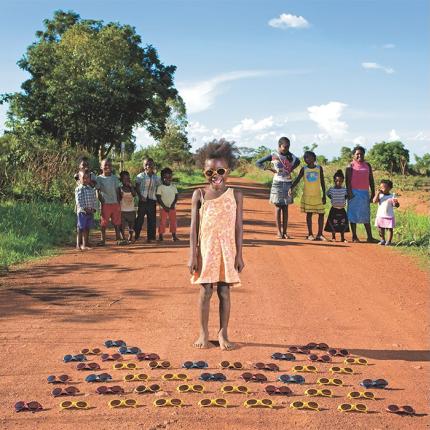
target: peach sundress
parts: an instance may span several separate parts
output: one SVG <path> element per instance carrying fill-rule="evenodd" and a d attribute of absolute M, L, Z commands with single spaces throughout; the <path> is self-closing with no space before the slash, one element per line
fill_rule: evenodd
<path fill-rule="evenodd" d="M 229 188 L 220 196 L 211 200 L 204 200 L 203 190 L 200 190 L 201 196 L 199 237 L 199 271 L 194 274 L 191 280 L 192 284 L 205 284 L 223 282 L 230 284 L 240 285 L 240 281 L 238 273 L 234 266 L 236 255 L 236 242 L 235 237 L 236 215 L 236 202 L 233 189 Z"/>

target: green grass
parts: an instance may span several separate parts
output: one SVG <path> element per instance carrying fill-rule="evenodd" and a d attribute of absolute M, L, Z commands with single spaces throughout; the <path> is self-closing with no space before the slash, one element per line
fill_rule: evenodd
<path fill-rule="evenodd" d="M 179 191 L 183 191 L 191 186 L 201 184 L 206 182 L 203 173 L 200 169 L 195 169 L 193 170 L 179 171 L 175 171 L 173 177 L 174 175 L 174 181 Z"/>
<path fill-rule="evenodd" d="M 0 202 L 0 268 L 27 261 L 31 259 L 54 254 L 57 247 L 73 240 L 75 230 L 76 216 L 72 206 L 58 203 L 8 201 Z"/>

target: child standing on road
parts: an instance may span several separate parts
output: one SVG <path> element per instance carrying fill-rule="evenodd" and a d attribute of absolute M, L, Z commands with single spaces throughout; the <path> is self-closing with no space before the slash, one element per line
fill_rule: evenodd
<path fill-rule="evenodd" d="M 306 213 L 306 218 L 308 230 L 307 240 L 313 240 L 324 241 L 326 240 L 322 234 L 326 199 L 325 192 L 325 182 L 322 167 L 316 164 L 316 154 L 311 151 L 306 151 L 304 154 L 304 159 L 306 166 L 302 167 L 297 177 L 292 184 L 290 193 L 292 193 L 293 188 L 299 183 L 302 177 L 304 178 L 304 187 L 301 202 L 301 211 Z M 314 213 L 318 213 L 318 232 L 316 237 L 314 237 L 312 227 L 312 216 Z"/>
<path fill-rule="evenodd" d="M 121 198 L 120 193 L 120 183 L 118 177 L 112 173 L 112 161 L 109 159 L 103 159 L 101 165 L 102 174 L 97 177 L 96 187 L 99 200 L 101 203 L 101 219 L 100 223 L 101 227 L 101 239 L 100 246 L 104 246 L 106 239 L 106 229 L 109 224 L 111 219 L 114 226 L 117 243 L 121 245 L 120 238 L 121 215 L 120 202 Z"/>
<path fill-rule="evenodd" d="M 80 170 L 78 175 L 79 183 L 75 190 L 75 197 L 77 216 L 77 231 L 76 248 L 83 251 L 90 249 L 89 244 L 89 233 L 94 221 L 94 214 L 97 208 L 96 190 L 90 185 L 90 172 L 87 170 Z"/>
<path fill-rule="evenodd" d="M 334 182 L 334 187 L 330 187 L 326 194 L 331 200 L 332 206 L 329 213 L 324 231 L 331 232 L 332 234 L 332 240 L 335 241 L 336 237 L 336 232 L 339 232 L 341 237 L 341 242 L 347 242 L 344 236 L 345 232 L 349 232 L 349 224 L 345 207 L 348 194 L 347 188 L 343 187 L 344 177 L 343 171 L 339 169 L 335 173 L 333 178 Z"/>
<path fill-rule="evenodd" d="M 390 246 L 392 244 L 393 232 L 395 225 L 394 207 L 398 208 L 400 205 L 398 201 L 395 197 L 395 194 L 390 192 L 393 187 L 393 184 L 391 180 L 381 180 L 380 187 L 380 191 L 375 196 L 373 200 L 374 203 L 378 203 L 378 208 L 375 221 L 375 226 L 378 227 L 379 233 L 381 240 L 378 245 Z M 387 241 L 385 234 L 387 230 L 388 236 Z"/>
<path fill-rule="evenodd" d="M 80 183 L 79 174 L 79 172 L 88 171 L 90 176 L 90 181 L 89 185 L 93 187 L 95 187 L 97 178 L 95 173 L 90 170 L 89 160 L 88 157 L 83 156 L 79 158 L 78 167 L 79 171 L 74 176 L 74 178 L 78 184 Z"/>
<path fill-rule="evenodd" d="M 176 211 L 175 207 L 178 199 L 178 191 L 175 185 L 171 183 L 173 172 L 170 168 L 166 167 L 161 172 L 161 178 L 162 184 L 157 187 L 156 196 L 160 209 L 159 239 L 159 241 L 163 241 L 163 235 L 166 229 L 167 217 L 169 220 L 169 226 L 173 241 L 177 241 L 179 240 L 176 234 L 177 225 L 176 222 Z"/>
<path fill-rule="evenodd" d="M 190 251 L 189 270 L 193 274 L 192 283 L 200 285 L 199 311 L 200 323 L 200 335 L 193 345 L 198 348 L 207 348 L 209 344 L 209 337 L 208 328 L 210 301 L 213 291 L 213 286 L 216 286 L 219 299 L 220 327 L 218 334 L 220 349 L 229 350 L 235 346 L 229 341 L 227 332 L 230 313 L 230 286 L 240 283 L 239 274 L 245 266 L 242 257 L 243 229 L 243 197 L 240 191 L 226 186 L 229 171 L 234 168 L 236 159 L 233 145 L 224 141 L 207 143 L 199 152 L 200 157 L 204 160 L 204 174 L 208 182 L 205 188 L 195 190 L 192 197 L 192 207 L 190 237 Z"/>
<path fill-rule="evenodd" d="M 137 219 L 135 225 L 135 240 L 139 239 L 145 216 L 147 217 L 147 242 L 150 243 L 151 241 L 156 239 L 156 201 L 157 203 L 156 192 L 157 188 L 161 183 L 160 179 L 156 174 L 154 161 L 152 158 L 148 158 L 143 161 L 144 172 L 138 174 L 136 178 L 136 188 L 139 198 Z"/>
<path fill-rule="evenodd" d="M 122 240 L 125 240 L 125 231 L 128 227 L 128 237 L 127 242 L 129 243 L 133 241 L 133 237 L 136 214 L 135 208 L 135 204 L 134 199 L 137 194 L 135 189 L 131 183 L 129 172 L 123 170 L 120 174 L 121 188 L 120 187 L 121 200 L 120 204 L 121 210 L 121 234 Z"/>

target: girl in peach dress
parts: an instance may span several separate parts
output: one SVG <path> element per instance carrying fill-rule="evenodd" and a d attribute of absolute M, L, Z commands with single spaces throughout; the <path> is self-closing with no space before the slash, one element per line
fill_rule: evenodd
<path fill-rule="evenodd" d="M 234 345 L 229 341 L 227 332 L 230 313 L 230 286 L 240 284 L 239 274 L 244 266 L 242 255 L 243 229 L 243 197 L 241 191 L 226 187 L 226 181 L 230 170 L 234 167 L 236 160 L 234 146 L 228 142 L 221 140 L 208 143 L 198 151 L 198 156 L 204 166 L 204 173 L 208 183 L 204 189 L 195 189 L 192 198 L 192 210 L 190 240 L 190 252 L 189 269 L 193 276 L 191 282 L 200 285 L 199 310 L 200 322 L 200 336 L 193 345 L 198 348 L 207 348 L 209 344 L 209 337 L 208 328 L 210 301 L 213 291 L 213 286 L 217 286 L 217 292 L 220 302 L 219 310 L 220 314 L 220 329 L 218 333 L 220 348 L 226 350 L 232 349 Z"/>

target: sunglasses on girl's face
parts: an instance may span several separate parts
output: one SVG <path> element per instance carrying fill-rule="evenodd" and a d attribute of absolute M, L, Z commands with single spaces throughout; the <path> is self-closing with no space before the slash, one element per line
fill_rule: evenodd
<path fill-rule="evenodd" d="M 221 168 L 219 168 L 215 170 L 211 169 L 209 169 L 205 171 L 204 170 L 204 175 L 209 178 L 213 177 L 216 174 L 222 176 L 226 174 L 227 170 L 228 169 Z"/>

